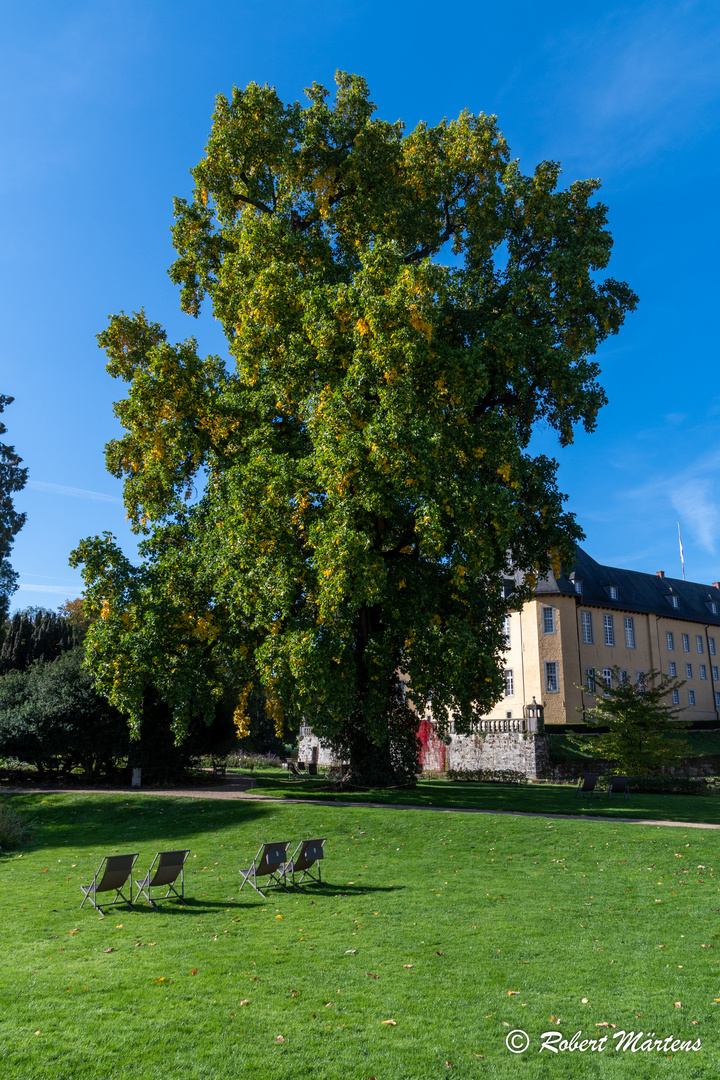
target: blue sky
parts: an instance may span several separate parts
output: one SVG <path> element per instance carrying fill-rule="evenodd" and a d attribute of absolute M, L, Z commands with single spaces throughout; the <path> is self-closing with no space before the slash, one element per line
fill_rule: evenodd
<path fill-rule="evenodd" d="M 498 3 L 350 0 L 342 4 L 211 0 L 34 1 L 26 6 L 4 4 L 0 52 L 0 391 L 17 398 L 5 414 L 11 440 L 30 468 L 30 483 L 16 502 L 29 516 L 11 557 L 22 583 L 13 603 L 55 606 L 80 593 L 80 576 L 67 565 L 68 553 L 80 538 L 110 529 L 131 553 L 135 546 L 124 520 L 120 483 L 104 471 L 103 445 L 119 431 L 111 409 L 122 388 L 107 376 L 95 338 L 111 313 L 143 307 L 177 339 L 196 334 L 203 352 L 223 352 L 223 341 L 212 319 L 197 322 L 182 314 L 170 279 L 172 196 L 190 193 L 189 169 L 201 158 L 215 95 L 251 81 L 274 83 L 283 98 L 297 99 L 313 80 L 331 86 L 336 67 L 366 76 L 380 117 L 413 125 L 470 110 L 496 113 L 513 153 L 527 173 L 544 157 L 562 161 L 565 181 L 600 176 L 616 245 L 609 273 L 629 282 L 642 299 L 638 310 L 598 354 L 610 403 L 601 414 L 597 431 L 562 452 L 547 432 L 538 431 L 533 447 L 560 458 L 560 486 L 587 535 L 585 547 L 601 562 L 680 577 L 676 522 L 681 521 L 688 579 L 720 581 L 720 384 L 717 379 L 718 107 L 720 95 L 720 11 L 714 2 L 596 3 L 520 0 L 501 9 Z"/>

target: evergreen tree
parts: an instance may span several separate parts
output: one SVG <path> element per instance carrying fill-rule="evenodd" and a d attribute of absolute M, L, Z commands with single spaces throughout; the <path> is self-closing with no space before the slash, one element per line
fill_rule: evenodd
<path fill-rule="evenodd" d="M 14 447 L 0 442 L 0 627 L 7 618 L 10 598 L 17 588 L 18 575 L 12 568 L 8 559 L 14 538 L 25 522 L 26 514 L 14 511 L 13 495 L 23 489 L 27 481 L 27 468 L 21 468 L 22 459 L 16 454 Z M 14 399 L 10 396 L 0 395 L 0 414 Z M 8 429 L 0 420 L 0 435 L 4 435 Z"/>

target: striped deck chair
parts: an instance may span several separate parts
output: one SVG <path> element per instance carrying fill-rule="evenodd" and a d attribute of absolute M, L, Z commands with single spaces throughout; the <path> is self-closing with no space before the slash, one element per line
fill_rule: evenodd
<path fill-rule="evenodd" d="M 582 782 L 579 782 L 575 790 L 577 795 L 594 795 L 599 798 L 600 792 L 596 790 L 599 774 L 589 773 L 583 773 Z"/>
<path fill-rule="evenodd" d="M 135 882 L 137 891 L 136 902 L 144 895 L 151 906 L 156 907 L 155 901 L 151 896 L 150 892 L 151 888 L 167 887 L 167 891 L 164 896 L 157 899 L 166 899 L 172 895 L 180 900 L 184 900 L 184 864 L 189 854 L 189 850 L 177 850 L 157 853 L 145 877 Z M 174 886 L 180 876 L 180 893 Z"/>
<path fill-rule="evenodd" d="M 280 886 L 287 891 L 284 881 L 285 875 L 285 865 L 288 859 L 287 850 L 289 846 L 289 842 L 271 843 L 261 845 L 250 867 L 246 870 L 239 870 L 242 880 L 239 892 L 248 882 L 264 899 L 265 895 L 257 885 L 257 877 L 268 877 L 269 880 L 265 887 L 272 885 Z"/>
<path fill-rule="evenodd" d="M 132 907 L 132 869 L 138 857 L 138 853 L 121 855 L 104 856 L 90 886 L 80 886 L 85 895 L 80 906 L 81 910 L 88 898 L 99 913 L 103 914 L 102 908 L 124 903 Z M 96 903 L 98 893 L 113 891 L 117 894 L 115 899 L 101 904 Z M 121 890 L 126 884 L 129 880 L 130 897 L 128 901 Z"/>
<path fill-rule="evenodd" d="M 320 860 L 324 858 L 324 845 L 326 838 L 302 841 L 297 847 L 290 861 L 285 868 L 285 876 L 290 875 L 292 879 L 292 884 L 303 891 L 302 884 L 306 876 L 321 885 L 321 871 Z M 317 869 L 317 878 L 310 871 L 315 865 Z M 295 874 L 301 874 L 300 881 L 295 880 Z"/>
<path fill-rule="evenodd" d="M 613 794 L 624 794 L 626 799 L 629 799 L 629 781 L 627 776 L 613 776 L 608 791 L 609 798 L 612 799 Z"/>

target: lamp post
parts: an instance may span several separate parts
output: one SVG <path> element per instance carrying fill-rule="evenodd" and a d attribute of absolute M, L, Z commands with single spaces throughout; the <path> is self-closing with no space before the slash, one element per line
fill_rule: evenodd
<path fill-rule="evenodd" d="M 525 711 L 528 733 L 535 734 L 543 733 L 544 727 L 544 708 L 542 704 L 538 704 L 534 696 L 531 704 L 525 707 Z"/>

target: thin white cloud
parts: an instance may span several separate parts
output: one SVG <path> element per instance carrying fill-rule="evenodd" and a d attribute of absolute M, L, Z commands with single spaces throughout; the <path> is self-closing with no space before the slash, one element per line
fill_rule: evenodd
<path fill-rule="evenodd" d="M 107 502 L 122 505 L 122 499 L 116 496 L 70 486 L 40 481 L 30 480 L 27 485 L 29 489 L 61 496 Z"/>
<path fill-rule="evenodd" d="M 82 585 L 75 586 L 55 585 L 41 585 L 21 583 L 18 587 L 20 591 L 54 594 L 67 596 L 68 594 L 79 595 L 82 593 Z"/>
<path fill-rule="evenodd" d="M 663 499 L 672 506 L 686 535 L 711 555 L 715 555 L 720 537 L 720 451 L 700 456 L 687 467 L 668 476 L 658 477 L 641 486 L 622 493 L 624 499 L 632 501 L 636 506 L 657 504 L 658 499 Z"/>

